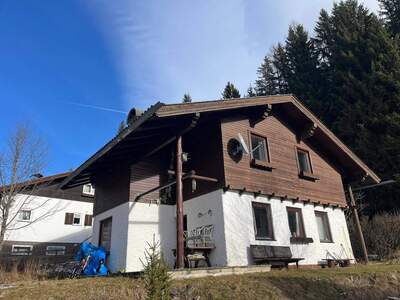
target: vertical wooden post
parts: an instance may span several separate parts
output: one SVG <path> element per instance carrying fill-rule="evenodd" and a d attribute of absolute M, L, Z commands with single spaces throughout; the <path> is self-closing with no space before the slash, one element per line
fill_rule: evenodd
<path fill-rule="evenodd" d="M 367 250 L 364 239 L 360 222 L 358 213 L 355 202 L 354 197 L 351 186 L 349 185 L 348 184 L 348 189 L 350 200 L 350 204 L 352 211 L 356 227 L 357 232 L 362 248 L 365 265 L 369 262 Z"/>
<path fill-rule="evenodd" d="M 177 229 L 177 241 L 176 262 L 176 266 L 179 270 L 179 268 L 184 268 L 184 244 L 183 221 L 183 196 L 182 173 L 182 137 L 178 135 L 176 142 L 176 168 L 175 172 L 176 178 L 176 207 Z"/>

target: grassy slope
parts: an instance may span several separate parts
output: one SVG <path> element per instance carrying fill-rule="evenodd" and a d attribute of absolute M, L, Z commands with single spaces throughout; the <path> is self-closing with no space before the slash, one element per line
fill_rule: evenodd
<path fill-rule="evenodd" d="M 267 273 L 197 279 L 173 282 L 173 294 L 179 299 L 192 299 L 199 295 L 201 299 L 280 299 L 284 298 L 293 299 L 383 299 L 389 296 L 400 296 L 400 265 L 394 265 L 375 264 L 366 267 L 362 266 L 340 269 L 274 271 Z M 69 298 L 82 299 L 144 299 L 144 293 L 141 281 L 122 277 L 114 277 L 110 278 L 89 278 L 74 280 L 19 281 L 16 288 L 0 291 L 0 297 L 7 299 L 65 299 Z"/>

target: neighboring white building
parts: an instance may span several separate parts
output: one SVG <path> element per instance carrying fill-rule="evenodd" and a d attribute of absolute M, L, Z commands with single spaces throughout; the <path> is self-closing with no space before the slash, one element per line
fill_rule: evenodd
<path fill-rule="evenodd" d="M 107 264 L 111 271 L 142 271 L 145 250 L 153 240 L 159 241 L 163 255 L 171 268 L 175 265 L 175 250 L 181 237 L 176 229 L 181 218 L 186 237 L 187 251 L 208 251 L 210 266 L 244 266 L 257 263 L 251 250 L 260 245 L 277 252 L 289 249 L 293 258 L 302 258 L 300 265 L 315 266 L 330 258 L 354 259 L 344 212 L 347 208 L 345 186 L 361 180 L 379 182 L 379 177 L 371 170 L 292 95 L 273 96 L 164 105 L 158 102 L 139 117 L 136 110 L 131 110 L 129 126 L 90 158 L 59 185 L 65 192 L 80 183 L 92 182 L 97 190 L 94 205 L 93 243 L 104 247 L 109 253 Z M 193 246 L 191 236 L 195 236 L 200 232 L 204 233 L 204 240 L 212 239 L 212 247 Z M 183 188 L 176 188 L 176 174 L 183 168 Z M 183 195 L 183 213 L 177 210 L 181 191 Z"/>
<path fill-rule="evenodd" d="M 3 256 L 18 256 L 22 255 L 45 256 L 70 256 L 76 253 L 78 245 L 82 242 L 91 239 L 92 233 L 92 223 L 94 190 L 91 185 L 79 186 L 73 188 L 67 191 L 62 191 L 58 190 L 58 186 L 70 173 L 64 173 L 46 177 L 41 177 L 35 180 L 37 187 L 32 194 L 18 194 L 15 203 L 10 211 L 10 219 L 12 219 L 5 236 L 5 242 L 1 254 Z"/>

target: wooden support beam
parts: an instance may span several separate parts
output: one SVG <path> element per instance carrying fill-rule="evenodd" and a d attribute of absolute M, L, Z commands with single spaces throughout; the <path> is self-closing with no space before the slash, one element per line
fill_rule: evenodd
<path fill-rule="evenodd" d="M 200 117 L 200 115 L 199 113 L 195 113 L 188 125 L 183 129 L 176 135 L 172 136 L 172 137 L 167 139 L 155 148 L 144 155 L 144 158 L 149 157 L 165 147 L 177 139 L 177 137 L 181 137 L 186 133 L 193 129 L 197 124 L 198 121 Z"/>
<path fill-rule="evenodd" d="M 175 171 L 176 175 L 176 207 L 177 229 L 176 266 L 179 269 L 184 267 L 184 243 L 183 220 L 183 195 L 182 172 L 182 135 L 176 137 L 176 167 Z"/>
<path fill-rule="evenodd" d="M 264 106 L 264 110 L 259 114 L 256 115 L 258 116 L 249 119 L 250 123 L 250 126 L 253 127 L 258 123 L 262 121 L 268 117 L 271 116 L 272 112 L 272 105 L 270 104 L 268 104 Z"/>
<path fill-rule="evenodd" d="M 195 174 L 195 171 L 191 171 L 187 173 L 183 172 L 183 176 L 188 175 L 188 176 L 184 178 L 189 178 L 204 181 L 213 182 L 217 183 L 218 181 L 218 179 L 210 177 L 198 175 Z M 168 170 L 168 174 L 171 175 L 175 175 L 175 171 L 171 170 Z"/>
<path fill-rule="evenodd" d="M 317 124 L 315 123 L 314 123 L 307 125 L 302 131 L 300 137 L 301 140 L 305 140 L 313 136 L 314 135 L 317 128 Z"/>
<path fill-rule="evenodd" d="M 365 264 L 368 264 L 369 260 L 368 258 L 368 254 L 362 230 L 356 205 L 354 198 L 353 192 L 351 186 L 352 185 L 348 185 L 348 190 L 350 201 L 350 207 L 352 211 L 357 231 L 358 237 L 360 241 L 362 248 L 363 256 Z"/>

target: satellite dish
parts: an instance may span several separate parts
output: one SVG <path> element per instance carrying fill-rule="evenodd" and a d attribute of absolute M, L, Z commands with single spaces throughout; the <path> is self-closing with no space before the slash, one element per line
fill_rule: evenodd
<path fill-rule="evenodd" d="M 251 153 L 249 151 L 249 149 L 243 137 L 239 132 L 238 134 L 239 140 L 242 150 L 247 154 Z"/>

